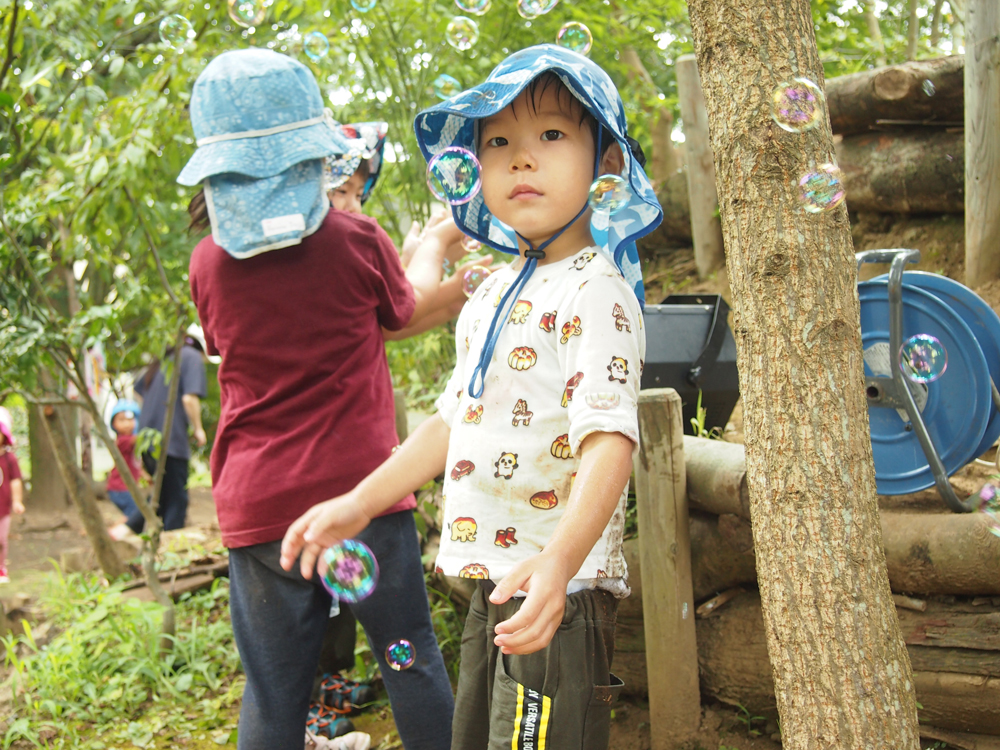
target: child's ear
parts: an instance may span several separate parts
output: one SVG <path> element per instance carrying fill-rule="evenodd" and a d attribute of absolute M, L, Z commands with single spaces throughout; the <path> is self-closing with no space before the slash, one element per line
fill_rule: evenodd
<path fill-rule="evenodd" d="M 619 144 L 615 141 L 606 151 L 601 160 L 600 174 L 613 174 L 620 175 L 624 167 L 624 158 Z"/>

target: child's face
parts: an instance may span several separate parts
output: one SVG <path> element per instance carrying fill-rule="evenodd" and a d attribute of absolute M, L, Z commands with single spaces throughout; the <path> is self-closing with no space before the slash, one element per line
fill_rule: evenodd
<path fill-rule="evenodd" d="M 135 420 L 133 412 L 121 412 L 116 414 L 112 421 L 112 426 L 118 435 L 128 435 L 133 433 L 135 428 Z"/>
<path fill-rule="evenodd" d="M 362 214 L 361 200 L 366 179 L 360 172 L 355 172 L 347 182 L 329 192 L 328 196 L 334 209 L 355 214 Z"/>
<path fill-rule="evenodd" d="M 566 101 L 568 93 L 557 86 L 548 86 L 542 93 L 536 93 L 533 107 L 527 89 L 509 106 L 496 115 L 483 121 L 480 129 L 479 158 L 482 165 L 483 198 L 491 213 L 537 246 L 561 229 L 586 205 L 589 189 L 593 181 L 596 148 L 590 127 Z M 588 211 L 563 235 L 581 247 L 591 243 Z"/>

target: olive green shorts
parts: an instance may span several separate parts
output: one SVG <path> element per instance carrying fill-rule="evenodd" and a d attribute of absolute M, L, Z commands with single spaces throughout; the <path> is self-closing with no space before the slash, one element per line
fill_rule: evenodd
<path fill-rule="evenodd" d="M 563 621 L 547 648 L 529 655 L 503 655 L 493 642 L 495 625 L 510 618 L 525 600 L 517 597 L 497 607 L 486 600 L 494 585 L 487 580 L 479 585 L 472 599 L 461 646 L 461 665 L 453 725 L 452 750 L 607 750 L 611 707 L 623 683 L 610 673 L 614 647 L 617 601 L 609 592 L 597 590 L 580 591 L 567 597 Z"/>

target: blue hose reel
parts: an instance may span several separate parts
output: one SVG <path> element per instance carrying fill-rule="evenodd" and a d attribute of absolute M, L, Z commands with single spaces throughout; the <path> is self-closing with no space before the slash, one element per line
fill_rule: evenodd
<path fill-rule="evenodd" d="M 994 383 L 1000 382 L 1000 318 L 980 297 L 959 282 L 934 274 L 914 271 L 903 273 L 905 264 L 919 262 L 919 250 L 870 250 L 856 254 L 857 262 L 891 263 L 889 274 L 858 284 L 864 365 L 877 489 L 879 494 L 896 495 L 916 492 L 935 485 L 946 502 L 955 513 L 975 511 L 979 498 L 959 499 L 947 478 L 989 449 L 1000 436 L 1000 395 Z M 920 333 L 936 336 L 948 353 L 948 367 L 939 379 L 925 383 L 911 382 L 900 369 L 900 348 L 907 337 Z"/>

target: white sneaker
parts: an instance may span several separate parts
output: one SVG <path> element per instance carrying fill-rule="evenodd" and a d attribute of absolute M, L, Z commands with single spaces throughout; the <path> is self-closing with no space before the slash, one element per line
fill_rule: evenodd
<path fill-rule="evenodd" d="M 322 737 L 306 731 L 304 750 L 369 750 L 371 743 L 371 738 L 369 734 L 361 732 L 352 732 L 333 739 Z"/>
<path fill-rule="evenodd" d="M 132 533 L 128 526 L 124 523 L 119 524 L 109 528 L 108 531 L 109 535 L 113 540 L 120 541 L 125 539 Z"/>

